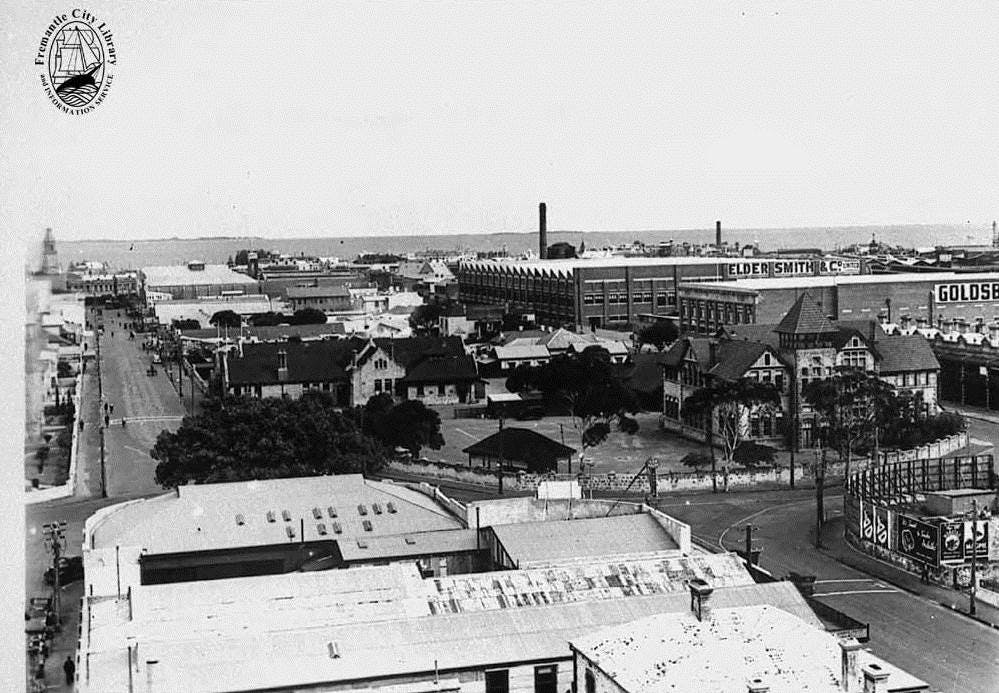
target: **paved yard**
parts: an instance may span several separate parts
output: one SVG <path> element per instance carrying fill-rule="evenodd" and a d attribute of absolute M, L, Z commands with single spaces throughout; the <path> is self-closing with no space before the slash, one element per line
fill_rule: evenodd
<path fill-rule="evenodd" d="M 689 452 L 703 449 L 703 445 L 663 432 L 658 424 L 658 413 L 637 415 L 641 430 L 633 436 L 614 431 L 604 444 L 587 450 L 587 461 L 593 462 L 594 473 L 618 472 L 622 473 L 638 471 L 649 457 L 656 457 L 665 462 L 664 468 L 684 470 L 677 462 Z M 441 450 L 424 449 L 421 454 L 430 460 L 467 464 L 467 456 L 462 449 L 498 431 L 498 421 L 493 419 L 453 419 L 453 410 L 441 408 L 442 431 L 446 444 Z M 531 429 L 576 449 L 580 450 L 580 438 L 569 417 L 547 417 L 538 421 L 519 421 L 507 418 L 505 426 Z M 573 461 L 574 470 L 578 461 L 578 455 Z"/>

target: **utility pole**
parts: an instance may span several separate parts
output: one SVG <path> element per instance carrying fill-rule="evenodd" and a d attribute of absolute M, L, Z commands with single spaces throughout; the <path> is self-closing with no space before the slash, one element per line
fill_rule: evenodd
<path fill-rule="evenodd" d="M 745 527 L 745 555 L 747 564 L 754 565 L 756 563 L 753 558 L 752 539 L 752 533 L 757 529 L 749 523 Z"/>
<path fill-rule="evenodd" d="M 503 432 L 504 421 L 502 417 L 499 418 L 499 457 L 497 474 L 498 478 L 498 494 L 503 495 L 503 466 L 504 460 L 503 441 L 502 430 Z"/>
<path fill-rule="evenodd" d="M 51 523 L 43 524 L 43 531 L 46 547 L 53 555 L 52 569 L 54 573 L 53 592 L 53 606 L 57 625 L 61 625 L 60 575 L 59 570 L 60 559 L 65 545 L 65 539 L 66 521 L 59 521 Z"/>
<path fill-rule="evenodd" d="M 977 578 L 977 548 L 978 526 L 977 499 L 971 499 L 972 528 L 971 535 L 972 536 L 971 557 L 971 581 L 969 597 L 969 614 L 975 617 L 977 609 L 976 602 Z"/>

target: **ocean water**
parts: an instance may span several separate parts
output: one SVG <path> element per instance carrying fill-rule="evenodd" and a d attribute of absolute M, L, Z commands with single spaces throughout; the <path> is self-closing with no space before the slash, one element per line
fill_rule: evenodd
<path fill-rule="evenodd" d="M 300 254 L 339 258 L 348 261 L 363 253 L 391 252 L 401 254 L 429 249 L 449 251 L 462 250 L 470 251 L 507 250 L 512 253 L 537 249 L 537 232 L 477 234 L 455 234 L 411 237 L 387 236 L 272 239 L 262 237 L 136 240 L 112 239 L 60 242 L 58 229 L 54 229 L 59 259 L 63 266 L 78 260 L 103 261 L 116 268 L 137 268 L 142 266 L 179 264 L 191 260 L 200 260 L 212 264 L 224 263 L 240 249 L 268 249 L 296 255 Z M 879 242 L 906 247 L 924 247 L 942 245 L 985 245 L 991 243 L 991 228 L 982 226 L 969 225 L 923 225 L 807 228 L 791 229 L 723 229 L 723 241 L 743 243 L 756 243 L 764 250 L 770 251 L 785 248 L 818 248 L 831 251 L 851 244 L 869 242 L 873 234 Z M 548 231 L 548 243 L 567 242 L 578 247 L 583 240 L 588 248 L 639 241 L 650 243 L 672 240 L 676 242 L 705 243 L 714 241 L 714 232 L 712 228 L 697 230 L 596 231 Z M 40 261 L 40 240 L 28 254 L 29 264 Z"/>

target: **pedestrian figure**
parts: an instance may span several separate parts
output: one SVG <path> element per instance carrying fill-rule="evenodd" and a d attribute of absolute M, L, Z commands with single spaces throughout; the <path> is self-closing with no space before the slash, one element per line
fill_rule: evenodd
<path fill-rule="evenodd" d="M 126 425 L 126 419 L 123 417 L 122 416 L 121 423 L 122 427 L 124 428 Z"/>
<path fill-rule="evenodd" d="M 79 430 L 82 432 L 84 428 L 84 421 L 81 419 L 79 422 Z"/>
<path fill-rule="evenodd" d="M 71 656 L 68 655 L 63 665 L 63 669 L 66 677 L 66 685 L 71 686 L 74 682 L 76 666 Z"/>
<path fill-rule="evenodd" d="M 107 428 L 109 425 L 110 418 L 109 415 L 106 414 L 104 418 L 105 422 L 105 427 Z"/>
<path fill-rule="evenodd" d="M 113 414 L 114 408 L 113 404 L 110 404 L 109 407 L 109 413 L 112 414 Z"/>

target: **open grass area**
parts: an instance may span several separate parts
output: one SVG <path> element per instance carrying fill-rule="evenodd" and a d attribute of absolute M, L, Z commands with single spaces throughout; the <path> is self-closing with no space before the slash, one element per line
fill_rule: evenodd
<path fill-rule="evenodd" d="M 637 415 L 640 426 L 638 434 L 628 435 L 614 431 L 602 445 L 587 450 L 587 461 L 593 462 L 593 473 L 605 473 L 613 471 L 618 473 L 637 472 L 649 457 L 658 457 L 661 461 L 660 469 L 690 471 L 678 464 L 679 460 L 689 452 L 703 449 L 703 445 L 663 431 L 660 427 L 656 412 Z M 420 455 L 434 461 L 467 464 L 467 455 L 461 451 L 466 447 L 498 431 L 498 421 L 493 419 L 454 419 L 452 409 L 441 408 L 442 431 L 446 444 L 441 450 L 424 449 Z M 547 417 L 537 421 L 506 420 L 504 426 L 530 429 L 579 450 L 580 436 L 569 417 Z M 578 453 L 572 463 L 575 472 L 578 461 Z M 563 473 L 568 470 L 560 468 Z"/>

